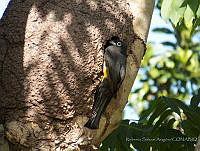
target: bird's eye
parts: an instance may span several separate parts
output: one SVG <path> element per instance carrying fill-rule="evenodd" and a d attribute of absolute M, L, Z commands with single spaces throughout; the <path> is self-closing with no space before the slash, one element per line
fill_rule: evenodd
<path fill-rule="evenodd" d="M 122 42 L 117 42 L 117 46 L 121 47 L 122 46 Z"/>

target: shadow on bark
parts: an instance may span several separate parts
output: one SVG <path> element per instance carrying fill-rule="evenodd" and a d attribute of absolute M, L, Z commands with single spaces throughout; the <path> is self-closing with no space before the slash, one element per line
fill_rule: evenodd
<path fill-rule="evenodd" d="M 66 142 L 61 142 L 67 137 L 70 130 L 76 129 L 73 119 L 79 116 L 86 116 L 90 114 L 90 110 L 89 105 L 92 105 L 95 89 L 98 84 L 101 73 L 103 46 L 110 37 L 117 35 L 129 45 L 134 41 L 134 35 L 132 25 L 132 17 L 129 11 L 125 9 L 129 6 L 123 1 L 117 0 L 79 1 L 37 0 L 12 0 L 9 4 L 7 9 L 0 23 L 0 39 L 4 46 L 0 46 L 0 125 L 12 121 L 19 121 L 25 124 L 28 130 L 30 129 L 34 131 L 34 136 L 31 131 L 22 143 L 17 139 L 8 138 L 15 144 L 21 144 L 28 147 L 26 149 L 19 145 L 10 145 L 12 151 L 22 149 L 28 151 L 31 146 L 42 149 L 42 145 L 50 149 L 55 148 L 61 144 L 64 149 L 70 141 Z M 56 37 L 58 40 L 56 49 L 44 47 L 50 36 L 51 30 L 43 31 L 40 37 L 39 43 L 34 46 L 39 48 L 35 50 L 28 46 L 29 51 L 42 52 L 38 56 L 29 61 L 27 66 L 24 65 L 24 46 L 26 42 L 31 36 L 25 39 L 26 29 L 31 27 L 27 25 L 27 21 L 30 11 L 35 7 L 40 17 L 44 23 L 48 18 L 50 13 L 54 12 L 56 20 L 50 23 L 63 21 L 67 14 L 71 16 L 71 23 L 64 25 L 64 29 L 66 36 L 61 33 Z M 44 54 L 51 62 L 43 68 L 42 66 L 45 61 L 40 58 Z M 39 127 L 36 135 L 33 126 L 30 127 L 27 123 L 36 123 Z M 54 141 L 59 139 L 61 141 L 57 143 Z"/>

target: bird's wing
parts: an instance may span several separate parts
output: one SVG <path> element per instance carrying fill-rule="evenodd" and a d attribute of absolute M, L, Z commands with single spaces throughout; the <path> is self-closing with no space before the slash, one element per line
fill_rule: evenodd
<path fill-rule="evenodd" d="M 120 64 L 120 70 L 119 74 L 120 80 L 118 82 L 118 90 L 123 81 L 125 77 L 126 69 L 126 60 L 122 60 L 122 62 Z"/>
<path fill-rule="evenodd" d="M 112 88 L 113 93 L 116 93 L 117 89 L 117 85 L 121 78 L 120 75 L 120 54 L 114 49 L 118 49 L 114 46 L 108 46 L 110 47 L 106 48 L 104 60 L 105 60 L 106 66 L 108 77 L 108 78 L 110 85 L 111 90 Z"/>

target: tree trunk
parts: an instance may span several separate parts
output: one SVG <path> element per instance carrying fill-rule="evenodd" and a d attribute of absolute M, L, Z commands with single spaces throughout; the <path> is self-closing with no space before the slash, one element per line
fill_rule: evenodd
<path fill-rule="evenodd" d="M 72 1 L 46 0 L 12 0 L 9 4 L 7 9 L 0 23 L 0 130 L 0 150 L 3 142 L 4 148 L 8 149 L 8 139 L 10 151 L 50 150 L 54 151 L 69 150 L 92 150 L 98 147 L 100 143 L 117 125 L 120 121 L 122 112 L 126 102 L 145 50 L 145 44 L 147 36 L 154 4 L 154 0 L 76 0 Z M 99 130 L 90 130 L 84 127 L 84 125 L 90 115 L 95 91 L 100 82 L 102 73 L 103 51 L 104 43 L 113 36 L 117 36 L 128 45 L 127 69 L 125 79 L 117 94 L 117 98 L 112 100 L 101 119 Z"/>
<path fill-rule="evenodd" d="M 195 151 L 200 151 L 200 134 L 198 137 L 197 143 L 195 147 Z"/>

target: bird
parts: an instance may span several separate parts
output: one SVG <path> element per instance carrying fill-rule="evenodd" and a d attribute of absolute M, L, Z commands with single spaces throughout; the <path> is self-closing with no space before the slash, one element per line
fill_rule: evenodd
<path fill-rule="evenodd" d="M 102 113 L 103 113 L 113 97 L 116 98 L 117 94 L 117 92 L 123 81 L 126 73 L 126 67 L 127 49 L 127 45 L 117 37 L 115 36 L 113 37 L 107 41 L 104 48 L 104 55 L 103 72 L 103 76 L 102 81 L 97 89 L 95 94 L 94 97 L 94 101 L 92 109 L 92 113 L 91 116 L 87 122 L 84 126 L 90 129 L 98 129 L 99 127 L 99 123 Z"/>

